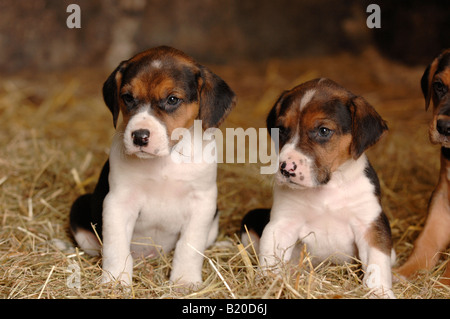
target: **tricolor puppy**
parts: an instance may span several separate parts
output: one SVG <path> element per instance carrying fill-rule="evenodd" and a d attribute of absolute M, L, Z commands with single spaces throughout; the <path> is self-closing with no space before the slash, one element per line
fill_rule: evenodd
<path fill-rule="evenodd" d="M 411 255 L 404 265 L 398 269 L 398 273 L 405 277 L 410 277 L 416 273 L 419 269 L 425 269 L 429 270 L 434 267 L 439 260 L 441 253 L 444 252 L 450 243 L 450 124 L 450 48 L 440 54 L 426 69 L 421 80 L 421 86 L 426 102 L 425 106 L 427 111 L 430 104 L 433 103 L 433 118 L 430 124 L 429 131 L 430 140 L 434 144 L 438 144 L 442 145 L 440 158 L 441 166 L 439 180 L 430 200 L 427 219 L 424 228 L 416 241 Z M 447 266 L 445 273 L 442 275 L 441 282 L 450 284 L 450 266 Z"/>
<path fill-rule="evenodd" d="M 350 262 L 356 257 L 361 261 L 365 274 L 364 281 L 368 287 L 373 289 L 373 294 L 382 297 L 394 297 L 391 288 L 391 264 L 395 256 L 392 246 L 390 226 L 380 204 L 380 185 L 376 174 L 364 153 L 367 148 L 376 143 L 387 129 L 385 122 L 374 109 L 362 97 L 356 96 L 329 79 L 317 79 L 305 83 L 283 93 L 270 111 L 267 120 L 267 128 L 279 128 L 279 166 L 273 191 L 273 205 L 271 210 L 252 210 L 243 220 L 253 240 L 257 242 L 262 230 L 262 235 L 257 245 L 263 269 L 279 269 L 279 263 L 291 260 L 304 243 L 315 265 L 327 259 L 336 263 Z M 242 235 L 244 243 L 248 244 L 244 229 Z"/>
<path fill-rule="evenodd" d="M 167 253 L 175 248 L 170 279 L 186 285 L 201 283 L 202 254 L 207 246 L 213 243 L 218 233 L 216 163 L 186 161 L 193 153 L 182 154 L 185 158 L 181 163 L 174 161 L 172 156 L 176 143 L 202 144 L 202 136 L 191 134 L 189 140 L 184 139 L 180 141 L 171 139 L 172 132 L 179 127 L 192 130 L 195 119 L 201 120 L 205 130 L 219 125 L 235 103 L 235 95 L 224 81 L 205 67 L 198 64 L 184 53 L 170 47 L 159 47 L 140 53 L 119 65 L 104 83 L 103 92 L 105 102 L 112 113 L 115 127 L 121 112 L 122 118 L 112 142 L 109 158 L 104 167 L 94 193 L 82 196 L 73 205 L 70 217 L 70 227 L 77 242 L 87 253 L 98 254 L 102 248 L 103 259 L 103 282 L 116 280 L 129 285 L 132 279 L 133 256 L 159 256 L 161 250 Z M 91 224 L 95 225 L 102 241 L 102 247 L 92 229 Z"/>

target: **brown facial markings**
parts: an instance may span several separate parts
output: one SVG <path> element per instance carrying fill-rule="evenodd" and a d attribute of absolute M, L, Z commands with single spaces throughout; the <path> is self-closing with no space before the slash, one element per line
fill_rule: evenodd
<path fill-rule="evenodd" d="M 164 115 L 162 119 L 165 124 L 167 129 L 167 133 L 169 137 L 171 136 L 173 131 L 177 128 L 190 128 L 194 124 L 194 120 L 196 119 L 198 115 L 199 107 L 198 103 L 192 103 L 190 104 L 186 104 L 181 106 L 174 114 L 170 115 Z M 177 140 L 170 140 L 170 144 L 171 146 L 177 142 Z"/>
<path fill-rule="evenodd" d="M 280 146 L 279 144 L 280 150 L 286 142 L 296 134 L 298 125 L 298 113 L 299 113 L 296 109 L 291 107 L 281 116 L 279 118 L 277 122 L 277 124 L 280 128 L 280 136 Z"/>
<path fill-rule="evenodd" d="M 299 123 L 298 124 L 299 113 L 300 113 L 298 109 L 294 107 L 290 107 L 284 114 L 282 118 L 282 122 L 285 127 L 290 129 L 293 132 L 295 132 L 297 127 Z"/>
<path fill-rule="evenodd" d="M 428 71 L 428 75 L 427 79 L 422 79 L 422 89 L 425 96 L 426 104 L 426 110 L 428 110 L 432 97 L 433 93 L 432 92 L 432 82 L 437 69 L 438 63 L 438 59 L 436 58 L 429 66 L 426 71 L 427 73 Z"/>
<path fill-rule="evenodd" d="M 450 89 L 450 65 L 449 67 L 438 73 L 432 78 L 429 89 L 431 92 L 433 103 L 433 112 L 434 116 L 437 116 L 440 112 L 442 107 L 446 100 L 448 100 L 448 89 Z M 433 87 L 433 82 L 438 82 L 442 83 L 443 86 L 447 88 L 447 93 L 442 96 L 439 97 L 436 93 Z"/>
<path fill-rule="evenodd" d="M 448 71 L 450 68 L 450 49 L 447 49 L 437 56 L 426 69 L 422 77 L 421 82 L 421 86 L 423 94 L 425 98 L 425 107 L 427 111 L 432 100 L 433 100 L 434 108 L 438 107 L 438 104 L 434 95 L 433 83 L 439 75 L 439 73 L 447 73 L 444 77 L 443 82 L 448 85 L 450 83 L 448 80 Z"/>
<path fill-rule="evenodd" d="M 129 89 L 135 98 L 141 103 L 148 103 L 148 104 L 157 102 L 167 98 L 169 94 L 176 90 L 178 90 L 180 95 L 183 91 L 177 88 L 173 79 L 158 73 L 153 75 L 134 78 L 129 85 L 130 89 Z M 151 104 L 152 108 L 155 106 Z"/>
<path fill-rule="evenodd" d="M 188 96 L 192 93 L 184 91 L 183 87 L 170 78 L 165 78 L 151 91 L 154 92 L 153 100 L 159 105 L 151 106 L 156 117 L 160 119 L 162 123 L 164 123 L 167 129 L 168 136 L 170 137 L 174 129 L 179 128 L 188 128 L 192 126 L 199 113 L 199 105 L 198 100 L 191 102 L 189 102 L 190 97 Z M 175 97 L 182 101 L 172 110 L 170 105 L 164 109 L 164 102 L 171 96 Z"/>
<path fill-rule="evenodd" d="M 180 127 L 188 128 L 193 125 L 194 120 L 198 117 L 199 112 L 198 95 L 198 85 L 195 81 L 194 72 L 196 72 L 196 67 L 190 66 L 190 68 L 185 67 L 181 72 L 181 68 L 177 64 L 175 70 L 169 70 L 147 68 L 137 74 L 127 83 L 123 85 L 118 97 L 124 94 L 130 94 L 136 101 L 135 105 L 127 105 L 120 97 L 120 105 L 125 123 L 130 119 L 133 113 L 141 111 L 143 106 L 149 108 L 148 111 L 158 118 L 166 125 L 169 137 L 174 129 Z M 174 97 L 180 100 L 180 102 L 170 106 L 167 102 L 169 97 Z M 180 74 L 183 70 L 185 77 L 175 77 L 170 73 Z M 181 61 L 184 65 L 188 60 L 181 57 Z M 196 83 L 186 83 L 189 79 Z M 185 74 L 192 71 L 192 74 Z"/>
<path fill-rule="evenodd" d="M 334 172 L 339 167 L 348 160 L 351 159 L 350 152 L 350 146 L 352 138 L 351 134 L 343 134 L 345 135 L 333 136 L 326 146 L 316 145 L 316 152 L 317 156 L 316 158 L 317 166 L 326 168 L 330 173 Z"/>
<path fill-rule="evenodd" d="M 446 68 L 445 70 L 439 73 L 439 76 L 442 82 L 444 82 L 448 87 L 450 84 L 450 68 Z"/>
<path fill-rule="evenodd" d="M 218 127 L 231 109 L 235 106 L 236 102 L 235 94 L 225 81 L 206 67 L 199 64 L 186 54 L 176 49 L 165 46 L 161 46 L 142 52 L 127 60 L 120 63 L 103 84 L 103 95 L 105 103 L 113 115 L 113 123 L 116 128 L 120 112 L 122 115 L 123 121 L 120 126 L 121 131 L 125 128 L 134 114 L 141 112 L 144 107 L 148 108 L 151 115 L 161 120 L 162 124 L 168 125 L 168 135 L 177 127 L 189 127 L 195 119 L 201 119 L 203 128 Z M 173 102 L 173 98 L 180 102 Z"/>
<path fill-rule="evenodd" d="M 284 92 L 276 103 L 268 117 L 268 127 L 280 127 L 280 149 L 288 142 L 297 139 L 296 148 L 302 153 L 314 159 L 314 169 L 318 183 L 326 183 L 331 178 L 331 173 L 337 170 L 343 163 L 352 158 L 350 148 L 352 141 L 352 122 L 351 115 L 348 105 L 353 95 L 348 91 L 340 87 L 331 80 L 312 80 L 289 91 Z M 324 136 L 320 133 L 322 129 L 329 132 L 329 136 Z"/>
<path fill-rule="evenodd" d="M 445 147 L 450 147 L 450 140 L 448 134 L 448 123 L 450 123 L 450 95 L 449 91 L 450 87 L 450 65 L 444 68 L 443 70 L 437 69 L 434 75 L 430 74 L 431 79 L 430 82 L 430 86 L 428 87 L 429 93 L 433 102 L 433 117 L 429 127 L 429 135 L 430 141 L 434 144 L 440 144 Z M 435 59 L 430 68 L 430 69 L 435 65 L 439 66 L 438 59 Z M 438 83 L 441 87 L 440 92 L 437 92 L 435 87 Z"/>
<path fill-rule="evenodd" d="M 334 171 L 344 163 L 351 158 L 350 151 L 350 147 L 353 136 L 349 133 L 344 133 L 340 123 L 329 117 L 331 116 L 323 111 L 320 103 L 308 106 L 301 114 L 300 132 L 300 140 L 297 147 L 304 153 L 311 156 L 314 159 L 317 170 L 317 180 L 320 182 L 327 182 Z M 325 129 L 330 130 L 330 137 L 323 137 L 319 134 L 321 129 Z"/>

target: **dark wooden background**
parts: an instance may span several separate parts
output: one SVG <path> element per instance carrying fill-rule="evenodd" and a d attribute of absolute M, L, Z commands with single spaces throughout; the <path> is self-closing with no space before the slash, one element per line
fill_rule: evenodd
<path fill-rule="evenodd" d="M 426 64 L 443 48 L 450 46 L 450 4 L 448 0 L 379 1 L 341 0 L 189 0 L 10 0 L 0 0 L 0 72 L 14 72 L 24 70 L 52 70 L 71 67 L 98 65 L 113 67 L 121 60 L 128 58 L 137 51 L 163 44 L 174 46 L 206 63 L 228 63 L 238 60 L 250 60 L 274 58 L 293 58 L 323 55 L 344 51 L 358 52 L 369 46 L 373 46 L 386 56 L 405 64 Z M 372 2 L 381 6 L 381 29 L 368 29 L 366 25 L 366 6 Z M 66 25 L 67 14 L 66 9 L 71 2 L 81 6 L 81 29 L 68 29 Z"/>

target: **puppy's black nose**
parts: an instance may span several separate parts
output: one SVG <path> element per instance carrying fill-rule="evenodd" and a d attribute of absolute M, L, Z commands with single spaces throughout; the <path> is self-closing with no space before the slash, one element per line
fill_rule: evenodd
<path fill-rule="evenodd" d="M 437 120 L 436 128 L 438 132 L 442 135 L 446 136 L 450 136 L 450 120 L 445 120 L 439 119 L 441 120 Z"/>
<path fill-rule="evenodd" d="M 284 176 L 289 178 L 290 177 L 294 177 L 296 176 L 295 171 L 297 168 L 297 166 L 295 162 L 288 163 L 285 161 L 284 161 L 280 163 L 280 173 Z"/>
<path fill-rule="evenodd" d="M 133 143 L 138 146 L 145 146 L 148 144 L 150 135 L 150 131 L 146 129 L 140 129 L 133 132 L 132 133 Z"/>

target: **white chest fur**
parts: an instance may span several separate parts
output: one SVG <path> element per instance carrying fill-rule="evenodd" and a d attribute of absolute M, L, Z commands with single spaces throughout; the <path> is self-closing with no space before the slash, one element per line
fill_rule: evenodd
<path fill-rule="evenodd" d="M 294 189 L 280 185 L 274 185 L 274 201 L 271 216 L 271 223 L 282 229 L 277 231 L 281 234 L 285 232 L 291 234 L 295 239 L 307 245 L 308 251 L 315 261 L 319 262 L 329 257 L 335 262 L 346 261 L 356 254 L 355 248 L 356 232 L 364 232 L 364 228 L 379 216 L 381 209 L 377 198 L 374 194 L 374 186 L 364 173 L 367 162 L 367 157 L 363 156 L 356 161 L 351 160 L 334 173 L 328 184 L 316 188 Z"/>
<path fill-rule="evenodd" d="M 109 179 L 110 187 L 110 193 L 123 198 L 123 208 L 139 213 L 134 227 L 132 243 L 134 253 L 145 254 L 152 253 L 148 248 L 155 247 L 160 248 L 167 252 L 173 249 L 184 224 L 190 219 L 192 213 L 200 210 L 200 206 L 211 206 L 212 208 L 206 211 L 214 213 L 217 194 L 216 179 L 216 163 L 175 163 L 170 156 L 158 157 L 143 159 L 126 155 L 120 149 L 120 139 L 118 139 L 110 155 L 110 163 L 111 167 Z"/>
<path fill-rule="evenodd" d="M 157 256 L 161 250 L 167 253 L 175 249 L 171 280 L 182 278 L 190 282 L 200 282 L 202 257 L 197 251 L 202 251 L 215 240 L 218 230 L 218 218 L 215 219 L 217 194 L 216 177 L 216 163 L 174 162 L 170 155 L 143 159 L 125 154 L 121 137 L 116 134 L 111 149 L 109 182 L 110 190 L 104 201 L 103 218 L 103 269 L 110 273 L 112 277 L 130 283 L 132 271 L 132 260 L 130 253 L 134 256 Z M 110 278 L 106 273 L 103 280 L 108 282 Z"/>

